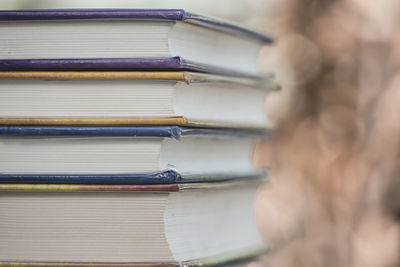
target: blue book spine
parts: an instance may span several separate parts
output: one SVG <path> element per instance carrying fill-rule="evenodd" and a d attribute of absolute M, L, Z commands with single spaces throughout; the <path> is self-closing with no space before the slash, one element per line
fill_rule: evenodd
<path fill-rule="evenodd" d="M 64 137 L 73 136 L 95 136 L 124 137 L 154 137 L 179 139 L 184 136 L 219 136 L 242 137 L 264 137 L 268 136 L 268 132 L 260 130 L 244 130 L 222 129 L 215 129 L 193 128 L 174 126 L 149 126 L 145 127 L 141 126 L 130 126 L 125 127 L 121 126 L 0 126 L 0 136 L 34 136 L 43 137 L 60 136 Z"/>
<path fill-rule="evenodd" d="M 162 172 L 142 174 L 92 174 L 87 175 L 73 174 L 0 174 L 0 183 L 4 183 L 37 184 L 41 183 L 46 184 L 157 184 L 178 183 L 182 181 L 180 174 L 171 170 Z"/>
<path fill-rule="evenodd" d="M 123 127 L 119 126 L 113 127 L 108 126 L 102 127 L 84 127 L 80 126 L 76 127 L 70 126 L 0 126 L 0 135 L 15 136 L 91 136 L 111 136 L 148 137 L 159 137 L 166 138 L 164 137 L 179 139 L 182 131 L 180 127 L 176 126 L 139 127 Z"/>

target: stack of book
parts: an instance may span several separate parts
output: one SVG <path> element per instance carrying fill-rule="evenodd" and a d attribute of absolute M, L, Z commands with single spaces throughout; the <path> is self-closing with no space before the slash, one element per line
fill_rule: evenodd
<path fill-rule="evenodd" d="M 264 106 L 268 91 L 278 88 L 272 78 L 259 76 L 256 61 L 259 48 L 272 41 L 268 36 L 225 22 L 179 10 L 35 10 L 31 11 L 0 11 L 0 265 L 90 266 L 94 265 L 131 266 L 182 266 L 211 265 L 256 255 L 265 249 L 254 222 L 252 204 L 258 185 L 264 181 L 265 171 L 252 165 L 253 148 L 257 139 L 264 138 L 273 124 L 265 117 Z"/>

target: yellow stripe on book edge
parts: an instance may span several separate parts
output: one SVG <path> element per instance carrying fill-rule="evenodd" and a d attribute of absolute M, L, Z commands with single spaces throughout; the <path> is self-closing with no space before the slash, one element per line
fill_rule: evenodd
<path fill-rule="evenodd" d="M 41 71 L 27 71 L 23 72 L 7 71 L 0 71 L 0 79 L 57 79 L 64 80 L 87 79 L 143 79 L 168 80 L 185 81 L 185 72 L 146 72 L 124 71 L 118 72 L 114 71 L 108 72 L 110 71 L 104 72 L 99 71 L 87 72 L 63 72 Z"/>
<path fill-rule="evenodd" d="M 161 125 L 186 125 L 187 121 L 185 117 L 179 116 L 174 117 L 146 118 L 81 118 L 16 118 L 0 118 L 0 125 L 46 125 L 53 126 L 57 125 L 62 126 L 108 126 L 138 126 Z"/>
<path fill-rule="evenodd" d="M 161 262 L 147 262 L 139 263 L 141 262 L 135 263 L 124 263 L 110 262 L 106 263 L 96 262 L 91 263 L 87 262 L 0 262 L 0 267 L 107 267 L 111 266 L 116 267 L 176 267 L 181 266 L 177 263 Z"/>

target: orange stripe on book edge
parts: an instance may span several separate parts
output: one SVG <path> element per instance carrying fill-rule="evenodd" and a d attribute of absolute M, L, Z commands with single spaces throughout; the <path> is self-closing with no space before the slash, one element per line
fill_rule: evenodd
<path fill-rule="evenodd" d="M 0 125 L 48 125 L 53 126 L 57 125 L 80 126 L 108 126 L 106 125 L 115 126 L 133 126 L 166 125 L 185 125 L 187 122 L 186 118 L 179 116 L 174 117 L 154 118 L 49 118 L 51 117 L 45 118 L 0 118 Z"/>
<path fill-rule="evenodd" d="M 39 71 L 30 71 L 20 72 L 8 71 L 6 72 L 0 72 L 0 79 L 59 79 L 63 80 L 84 79 L 147 79 L 166 80 L 170 80 L 185 81 L 185 72 L 136 72 L 132 71 L 110 72 L 99 72 L 101 71 L 93 72 L 61 72 Z"/>
<path fill-rule="evenodd" d="M 111 266 L 116 267 L 176 267 L 181 265 L 174 263 L 161 263 L 163 262 L 157 263 L 158 262 L 153 263 L 149 262 L 145 263 L 112 263 L 114 262 L 107 263 L 93 262 L 95 263 L 81 262 L 73 262 L 69 263 L 63 262 L 0 262 L 0 267 L 38 267 L 95 267 Z"/>
<path fill-rule="evenodd" d="M 77 184 L 0 184 L 0 191 L 55 191 L 60 192 L 83 191 L 116 191 L 123 192 L 121 191 L 138 192 L 176 192 L 180 190 L 177 184 L 167 184 L 145 185 L 99 185 Z"/>

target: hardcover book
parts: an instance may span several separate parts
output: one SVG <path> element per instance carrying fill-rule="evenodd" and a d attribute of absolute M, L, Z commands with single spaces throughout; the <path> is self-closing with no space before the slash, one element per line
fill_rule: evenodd
<path fill-rule="evenodd" d="M 255 256 L 265 251 L 254 221 L 252 206 L 257 187 L 261 181 L 248 182 L 156 185 L 67 185 L 41 184 L 0 184 L 0 240 L 0 266 L 199 266 L 216 265 L 229 261 Z"/>
<path fill-rule="evenodd" d="M 177 125 L 248 128 L 272 128 L 274 123 L 265 116 L 265 103 L 269 90 L 275 90 L 280 89 L 272 78 L 254 79 L 186 72 L 117 72 L 0 72 L 0 124 L 7 125 L 141 125 Z"/>
<path fill-rule="evenodd" d="M 225 73 L 233 73 L 246 76 L 255 76 L 259 74 L 256 62 L 258 53 L 262 46 L 271 43 L 272 39 L 267 35 L 221 20 L 195 14 L 180 9 L 170 10 L 114 9 L 96 9 L 84 10 L 28 10 L 0 11 L 0 68 L 4 70 L 19 69 L 167 69 L 185 69 L 204 72 Z"/>
<path fill-rule="evenodd" d="M 2 126 L 0 130 L 0 183 L 50 183 L 113 184 L 146 184 L 227 180 L 236 179 L 252 179 L 265 175 L 265 170 L 259 169 L 253 166 L 253 148 L 258 138 L 265 138 L 265 132 L 251 132 L 187 128 L 174 126 L 168 127 L 113 127 L 19 126 Z"/>

